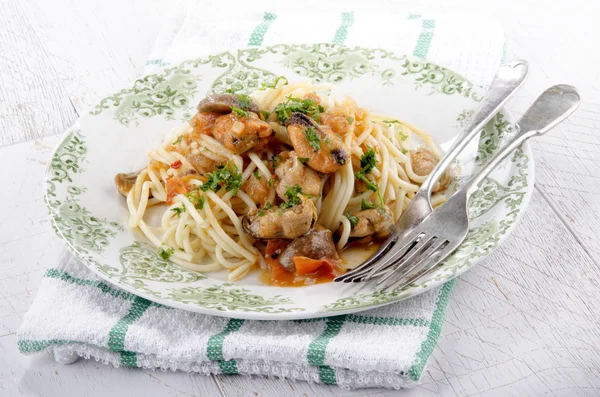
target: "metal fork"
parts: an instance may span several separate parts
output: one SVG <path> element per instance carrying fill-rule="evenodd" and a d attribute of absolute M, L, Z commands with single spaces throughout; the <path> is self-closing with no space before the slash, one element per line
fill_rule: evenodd
<path fill-rule="evenodd" d="M 495 115 L 507 101 L 510 97 L 523 83 L 528 73 L 528 63 L 521 60 L 506 63 L 500 66 L 485 96 L 477 110 L 473 115 L 469 123 L 455 140 L 451 147 L 424 182 L 396 224 L 395 230 L 370 258 L 360 266 L 345 274 L 336 278 L 336 282 L 360 281 L 385 254 L 391 255 L 396 250 L 392 250 L 396 242 L 401 240 L 415 227 L 433 212 L 431 201 L 431 195 L 434 185 L 452 162 L 471 140 Z"/>
<path fill-rule="evenodd" d="M 377 288 L 381 290 L 403 288 L 426 274 L 450 255 L 465 239 L 469 230 L 468 205 L 469 200 L 485 177 L 503 160 L 529 138 L 542 135 L 557 125 L 575 111 L 580 103 L 580 95 L 574 87 L 567 85 L 556 85 L 546 90 L 531 106 L 517 123 L 517 132 L 494 156 L 481 170 L 444 204 L 407 235 L 401 243 L 402 247 L 394 252 L 391 256 L 377 263 L 362 280 L 376 279 Z"/>

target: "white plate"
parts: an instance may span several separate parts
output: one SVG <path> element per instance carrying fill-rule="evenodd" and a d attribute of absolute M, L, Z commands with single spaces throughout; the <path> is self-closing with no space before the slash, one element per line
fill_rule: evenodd
<path fill-rule="evenodd" d="M 508 158 L 484 183 L 471 202 L 471 230 L 465 242 L 446 262 L 416 284 L 392 293 L 379 293 L 366 288 L 358 293 L 353 285 L 330 283 L 298 288 L 273 287 L 261 284 L 256 277 L 247 277 L 236 283 L 225 282 L 225 273 L 201 274 L 185 270 L 159 257 L 155 248 L 148 244 L 140 234 L 128 228 L 126 202 L 116 191 L 112 180 L 115 174 L 145 167 L 147 150 L 159 146 L 166 134 L 183 123 L 191 116 L 196 104 L 208 93 L 221 92 L 230 87 L 239 92 L 251 92 L 276 76 L 285 75 L 292 81 L 308 77 L 317 82 L 334 82 L 361 105 L 374 112 L 392 114 L 429 132 L 437 143 L 446 148 L 481 100 L 482 91 L 457 74 L 431 63 L 380 49 L 350 48 L 329 44 L 312 45 L 280 45 L 269 47 L 243 49 L 234 54 L 228 52 L 184 62 L 159 74 L 145 76 L 126 88 L 104 99 L 69 131 L 55 153 L 47 172 L 46 200 L 58 233 L 89 268 L 107 281 L 134 294 L 172 307 L 209 314 L 248 319 L 295 319 L 328 316 L 365 310 L 414 296 L 458 276 L 488 254 L 509 234 L 528 203 L 533 187 L 533 161 L 530 148 L 526 145 Z M 468 176 L 491 154 L 512 130 L 512 119 L 506 112 L 495 118 L 460 157 L 460 179 Z"/>

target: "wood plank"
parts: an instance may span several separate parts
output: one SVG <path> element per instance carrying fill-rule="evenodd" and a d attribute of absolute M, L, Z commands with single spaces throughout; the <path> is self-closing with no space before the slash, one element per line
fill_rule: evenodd
<path fill-rule="evenodd" d="M 561 395 L 578 396 L 596 395 L 600 390 L 600 335 L 598 324 L 600 313 L 599 281 L 600 271 L 557 216 L 539 192 L 535 192 L 530 206 L 513 235 L 490 256 L 459 278 L 451 300 L 441 338 L 428 371 L 434 380 L 446 380 L 457 395 L 517 396 Z"/>
<path fill-rule="evenodd" d="M 34 31 L 28 14 L 19 0 L 7 0 L 0 2 L 0 101 L 0 146 L 16 143 L 62 132 L 76 119 L 77 115 L 61 82 L 42 43 Z"/>
<path fill-rule="evenodd" d="M 31 0 L 29 12 L 34 23 L 35 30 L 77 111 L 83 113 L 103 97 L 131 84 L 141 73 L 151 51 L 166 14 L 176 7 L 179 2 L 171 2 L 136 0 L 94 0 L 90 1 L 58 0 L 50 2 L 42 0 Z"/>

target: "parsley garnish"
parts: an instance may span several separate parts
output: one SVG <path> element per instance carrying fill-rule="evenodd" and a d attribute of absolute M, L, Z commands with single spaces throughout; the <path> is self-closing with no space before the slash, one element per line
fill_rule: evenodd
<path fill-rule="evenodd" d="M 408 150 L 404 148 L 401 149 L 401 150 L 403 154 L 407 154 L 408 152 Z"/>
<path fill-rule="evenodd" d="M 198 196 L 198 190 L 193 190 L 186 194 L 186 196 L 192 203 L 196 209 L 202 210 L 204 205 L 205 200 L 205 196 Z"/>
<path fill-rule="evenodd" d="M 395 123 L 400 124 L 400 121 L 396 120 L 383 120 L 384 123 L 393 124 Z"/>
<path fill-rule="evenodd" d="M 171 247 L 167 248 L 166 250 L 161 247 L 159 247 L 158 253 L 161 258 L 167 261 L 174 252 L 174 249 Z"/>
<path fill-rule="evenodd" d="M 372 181 L 366 178 L 366 174 L 370 173 L 377 165 L 377 161 L 375 156 L 375 152 L 373 148 L 370 148 L 362 155 L 360 160 L 361 170 L 355 174 L 355 178 L 362 180 L 366 185 L 368 189 L 374 192 L 378 193 L 382 205 L 383 207 L 384 202 L 383 197 L 379 191 L 378 186 Z"/>
<path fill-rule="evenodd" d="M 289 208 L 301 203 L 301 200 L 299 196 L 302 192 L 301 187 L 296 184 L 291 187 L 286 187 L 285 195 L 287 199 L 287 201 L 281 204 L 280 208 L 284 209 Z"/>
<path fill-rule="evenodd" d="M 183 205 L 180 206 L 171 208 L 171 211 L 175 213 L 179 217 L 180 217 L 182 213 L 186 211 L 186 207 Z"/>
<path fill-rule="evenodd" d="M 353 124 L 354 120 L 353 118 L 349 116 L 347 119 L 348 123 L 351 125 Z"/>
<path fill-rule="evenodd" d="M 362 168 L 360 172 L 367 174 L 371 172 L 373 168 L 377 166 L 376 154 L 373 148 L 369 148 L 361 157 L 360 162 L 361 168 Z"/>
<path fill-rule="evenodd" d="M 403 141 L 404 141 L 409 137 L 402 132 L 398 132 L 399 138 Z"/>
<path fill-rule="evenodd" d="M 236 94 L 240 107 L 245 110 L 249 110 L 252 106 L 252 99 L 246 94 Z"/>
<path fill-rule="evenodd" d="M 345 215 L 348 219 L 350 221 L 351 227 L 352 228 L 353 228 L 358 224 L 359 220 L 355 215 L 350 215 L 350 213 L 348 212 L 346 212 Z"/>
<path fill-rule="evenodd" d="M 309 143 L 309 145 L 314 149 L 312 150 L 316 151 L 320 150 L 321 144 L 321 140 L 319 136 L 315 131 L 315 128 L 311 126 L 312 127 L 309 127 L 304 130 L 305 138 Z"/>
<path fill-rule="evenodd" d="M 285 103 L 281 103 L 276 106 L 274 110 L 277 116 L 279 123 L 283 124 L 294 112 L 299 112 L 307 115 L 317 121 L 318 121 L 321 113 L 326 110 L 320 105 L 316 105 L 314 101 L 310 99 L 301 100 L 300 98 L 295 98 L 291 96 L 285 97 L 288 99 Z"/>
<path fill-rule="evenodd" d="M 302 164 L 306 164 L 309 160 L 309 158 L 303 157 L 298 157 L 298 161 L 302 163 Z"/>
<path fill-rule="evenodd" d="M 200 186 L 202 191 L 206 191 L 210 190 L 217 191 L 224 186 L 227 191 L 233 191 L 233 195 L 236 195 L 242 184 L 242 174 L 238 172 L 237 168 L 233 163 L 228 163 L 224 166 L 218 166 L 216 170 L 208 174 L 208 178 L 207 182 Z"/>
<path fill-rule="evenodd" d="M 262 83 L 260 90 L 264 90 L 268 88 L 276 88 L 277 85 L 280 80 L 285 80 L 285 85 L 289 84 L 287 78 L 283 76 L 280 76 L 270 83 Z"/>
<path fill-rule="evenodd" d="M 172 145 L 176 145 L 181 141 L 184 136 L 185 135 L 180 135 L 172 144 Z"/>
<path fill-rule="evenodd" d="M 260 180 L 261 178 L 261 176 L 258 170 L 256 170 L 253 172 L 253 176 L 254 176 L 256 180 Z"/>
<path fill-rule="evenodd" d="M 378 207 L 376 204 L 372 203 L 369 202 L 364 199 L 362 199 L 361 204 L 361 210 L 365 210 L 377 208 Z"/>
<path fill-rule="evenodd" d="M 269 117 L 271 113 L 267 111 L 261 110 L 260 112 L 264 119 L 265 120 L 267 120 Z"/>
<path fill-rule="evenodd" d="M 272 156 L 270 160 L 269 160 L 273 169 L 277 168 L 277 167 L 282 160 L 282 157 L 279 155 L 276 155 Z"/>
<path fill-rule="evenodd" d="M 270 186 L 271 188 L 274 182 L 274 180 L 272 177 L 271 179 L 269 179 L 268 184 L 269 188 Z"/>
<path fill-rule="evenodd" d="M 242 118 L 244 117 L 248 117 L 248 113 L 242 109 L 234 106 L 232 106 L 231 109 L 232 113 L 235 113 L 238 117 Z"/>
<path fill-rule="evenodd" d="M 258 211 L 258 215 L 261 216 L 261 217 L 265 215 L 265 211 L 266 211 L 272 208 L 273 206 L 271 202 L 267 201 L 263 207 L 263 208 Z"/>

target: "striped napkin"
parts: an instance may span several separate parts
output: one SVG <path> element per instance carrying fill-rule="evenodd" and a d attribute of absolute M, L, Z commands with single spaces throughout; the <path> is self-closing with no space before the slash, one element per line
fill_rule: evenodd
<path fill-rule="evenodd" d="M 102 281 L 67 253 L 58 266 L 48 269 L 37 296 L 18 333 L 18 342 L 21 352 L 28 354 L 50 349 L 58 363 L 72 363 L 80 357 L 91 358 L 114 365 L 187 371 L 205 374 L 238 374 L 272 376 L 341 386 L 347 388 L 377 387 L 396 388 L 411 387 L 418 383 L 439 336 L 447 303 L 453 282 L 406 301 L 356 314 L 309 320 L 268 322 L 214 317 L 164 307 L 118 289 Z M 219 17 L 224 12 L 190 3 L 168 18 L 145 70 L 150 73 L 183 60 L 234 48 L 282 43 L 307 43 L 326 42 L 384 48 L 429 59 L 462 73 L 482 86 L 490 81 L 504 54 L 504 36 L 501 28 L 488 21 L 462 17 L 438 17 L 419 14 L 399 14 L 395 12 L 322 11 L 307 13 L 274 9 L 267 12 L 235 7 Z"/>

